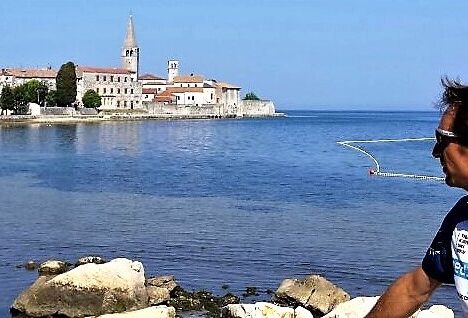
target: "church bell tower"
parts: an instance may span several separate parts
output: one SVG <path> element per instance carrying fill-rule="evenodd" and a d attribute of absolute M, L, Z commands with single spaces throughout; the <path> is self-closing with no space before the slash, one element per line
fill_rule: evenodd
<path fill-rule="evenodd" d="M 121 56 L 122 60 L 122 68 L 126 69 L 135 73 L 135 79 L 138 80 L 139 66 L 139 54 L 140 52 L 136 40 L 133 22 L 133 18 L 134 17 L 130 16 L 127 28 L 127 31 L 123 47 Z"/>

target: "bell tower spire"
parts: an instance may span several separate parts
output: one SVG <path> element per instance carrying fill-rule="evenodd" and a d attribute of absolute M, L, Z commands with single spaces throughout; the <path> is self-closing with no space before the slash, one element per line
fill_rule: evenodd
<path fill-rule="evenodd" d="M 138 78 L 139 66 L 139 48 L 136 39 L 133 20 L 133 16 L 131 14 L 128 22 L 126 36 L 124 42 L 121 56 L 122 60 L 122 67 L 126 69 L 135 73 L 136 80 Z"/>

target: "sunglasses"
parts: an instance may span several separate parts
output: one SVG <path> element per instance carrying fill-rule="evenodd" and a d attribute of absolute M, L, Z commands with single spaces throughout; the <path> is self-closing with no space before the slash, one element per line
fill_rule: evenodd
<path fill-rule="evenodd" d="M 437 128 L 435 131 L 435 136 L 437 144 L 445 146 L 452 142 L 464 145 L 468 145 L 468 138 L 463 136 L 464 137 L 460 136 L 453 132 L 441 129 L 442 128 Z"/>

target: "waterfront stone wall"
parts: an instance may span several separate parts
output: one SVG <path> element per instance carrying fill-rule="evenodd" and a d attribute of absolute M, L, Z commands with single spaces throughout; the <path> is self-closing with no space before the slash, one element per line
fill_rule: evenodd
<path fill-rule="evenodd" d="M 44 116 L 71 116 L 75 115 L 76 111 L 73 107 L 41 107 L 40 110 L 40 114 Z"/>
<path fill-rule="evenodd" d="M 237 106 L 231 106 L 231 107 L 221 104 L 208 104 L 199 106 L 189 105 L 164 104 L 160 103 L 145 103 L 144 107 L 148 112 L 149 114 L 160 115 L 165 115 L 188 116 L 192 115 L 197 116 L 216 116 L 225 117 L 232 116 L 245 117 L 274 116 L 275 112 L 275 107 L 273 102 L 268 100 L 262 100 L 260 101 L 243 101 Z"/>
<path fill-rule="evenodd" d="M 243 100 L 241 103 L 239 112 L 247 117 L 252 116 L 273 116 L 275 113 L 275 106 L 273 102 L 269 100 Z"/>
<path fill-rule="evenodd" d="M 220 116 L 220 110 L 222 106 L 218 104 L 211 104 L 198 106 L 190 105 L 162 104 L 164 103 L 145 103 L 145 108 L 148 112 L 148 114 L 157 115 L 164 115 L 187 116 Z"/>

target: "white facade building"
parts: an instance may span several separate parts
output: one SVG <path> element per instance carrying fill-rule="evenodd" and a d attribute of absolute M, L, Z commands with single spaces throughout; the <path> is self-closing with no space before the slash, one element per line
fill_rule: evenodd
<path fill-rule="evenodd" d="M 13 87 L 21 85 L 29 81 L 34 80 L 45 83 L 49 88 L 49 90 L 55 90 L 55 83 L 57 72 L 51 68 L 37 69 L 28 69 L 11 68 L 7 69 L 0 69 L 0 91 L 4 86 L 8 86 Z"/>

